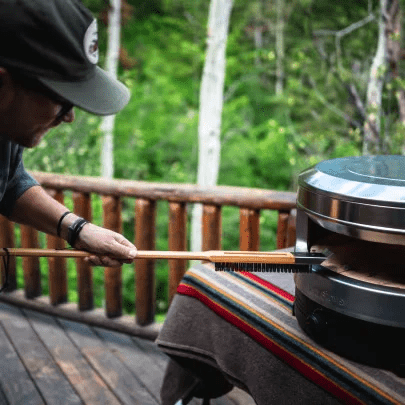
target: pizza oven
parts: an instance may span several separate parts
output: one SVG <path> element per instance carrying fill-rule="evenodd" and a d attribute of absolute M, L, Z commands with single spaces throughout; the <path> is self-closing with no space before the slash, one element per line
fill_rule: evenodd
<path fill-rule="evenodd" d="M 405 246 L 405 156 L 362 156 L 342 158 L 324 161 L 300 174 L 297 198 L 297 225 L 296 252 L 326 252 L 327 260 L 321 265 L 315 265 L 310 274 L 300 273 L 295 274 L 296 297 L 294 311 L 301 328 L 316 341 L 333 352 L 370 365 L 392 369 L 401 374 L 405 369 Z"/>

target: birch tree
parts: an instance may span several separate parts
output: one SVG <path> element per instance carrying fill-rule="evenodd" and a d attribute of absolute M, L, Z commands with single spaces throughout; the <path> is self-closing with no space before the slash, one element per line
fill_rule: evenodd
<path fill-rule="evenodd" d="M 388 62 L 391 68 L 391 73 L 394 80 L 397 80 L 401 78 L 400 69 L 401 60 L 404 60 L 405 53 L 402 47 L 403 40 L 402 31 L 402 23 L 403 13 L 398 0 L 393 0 L 388 13 L 387 20 L 387 44 Z M 399 118 L 401 123 L 405 125 L 405 89 L 401 87 L 397 89 L 396 94 L 398 105 Z"/>
<path fill-rule="evenodd" d="M 260 1 L 251 2 L 252 15 L 254 20 L 252 24 L 253 38 L 255 49 L 257 51 L 255 57 L 255 64 L 257 68 L 261 67 L 262 63 L 261 61 L 260 52 L 263 48 L 263 33 L 265 26 L 263 17 L 264 13 L 263 0 L 258 0 Z M 250 27 L 246 30 L 248 31 Z"/>
<path fill-rule="evenodd" d="M 121 25 L 121 0 L 110 0 L 110 7 L 108 15 L 108 39 L 105 70 L 116 79 L 117 75 L 120 47 Z M 113 144 L 113 136 L 115 120 L 114 114 L 103 118 L 101 129 L 103 133 L 103 140 L 101 160 L 102 166 L 102 176 L 110 179 L 113 177 L 114 169 Z"/>
<path fill-rule="evenodd" d="M 382 96 L 384 80 L 387 67 L 387 46 L 386 23 L 389 0 L 380 0 L 379 32 L 377 50 L 372 63 L 367 90 L 366 109 L 367 115 L 364 127 L 363 154 L 367 155 L 373 153 L 380 153 L 381 116 L 381 112 Z"/>
<path fill-rule="evenodd" d="M 230 16 L 234 0 L 211 0 L 209 11 L 206 57 L 203 72 L 200 94 L 200 106 L 198 131 L 199 151 L 197 181 L 199 186 L 208 187 L 216 185 L 218 176 L 220 159 L 220 138 L 225 72 L 225 58 Z M 202 241 L 201 234 L 202 206 L 197 204 L 193 210 L 191 230 L 191 250 L 196 251 L 201 250 Z"/>
<path fill-rule="evenodd" d="M 276 82 L 275 91 L 277 95 L 281 95 L 283 93 L 284 83 L 284 61 L 285 57 L 284 46 L 284 12 L 285 0 L 276 0 L 276 13 L 277 15 L 276 32 Z"/>

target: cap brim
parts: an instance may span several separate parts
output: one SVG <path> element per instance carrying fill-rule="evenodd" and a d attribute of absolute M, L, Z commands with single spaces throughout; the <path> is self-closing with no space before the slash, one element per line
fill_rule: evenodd
<path fill-rule="evenodd" d="M 91 79 L 85 81 L 71 82 L 67 82 L 52 80 L 45 78 L 38 78 L 43 84 L 62 97 L 76 106 L 84 110 L 97 115 L 111 115 L 115 114 L 121 110 L 128 104 L 130 97 L 130 93 L 126 86 L 108 74 L 107 72 L 96 66 L 95 73 Z"/>

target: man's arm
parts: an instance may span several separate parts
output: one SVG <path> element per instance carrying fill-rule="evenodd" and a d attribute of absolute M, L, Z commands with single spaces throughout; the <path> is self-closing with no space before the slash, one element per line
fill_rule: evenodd
<path fill-rule="evenodd" d="M 95 254 L 87 259 L 93 265 L 98 265 L 112 267 L 119 266 L 123 263 L 131 262 L 136 255 L 136 247 L 120 234 L 97 226 L 89 223 L 84 226 L 79 235 L 74 247 L 78 249 L 85 250 Z M 67 208 L 48 195 L 42 187 L 38 186 L 33 186 L 21 195 L 16 202 L 10 217 L 12 221 L 23 224 L 32 226 L 38 230 L 52 235 L 56 235 L 58 222 L 61 217 L 67 210 Z M 67 241 L 68 227 L 79 217 L 72 213 L 64 218 L 61 225 L 61 237 Z"/>

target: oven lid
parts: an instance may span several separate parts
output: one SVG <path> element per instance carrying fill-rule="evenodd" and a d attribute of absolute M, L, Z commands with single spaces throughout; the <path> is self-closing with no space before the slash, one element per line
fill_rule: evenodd
<path fill-rule="evenodd" d="M 390 206 L 405 207 L 405 156 L 389 155 L 391 156 L 366 156 L 341 158 L 323 161 L 301 173 L 298 179 L 299 187 L 303 187 L 317 193 L 321 193 L 333 197 L 350 201 L 361 202 L 369 204 L 381 204 L 385 206 Z"/>
<path fill-rule="evenodd" d="M 298 181 L 297 207 L 305 212 L 320 225 L 332 231 L 367 240 L 399 244 L 405 244 L 405 156 L 363 156 L 341 158 L 324 161 L 300 174 Z"/>

